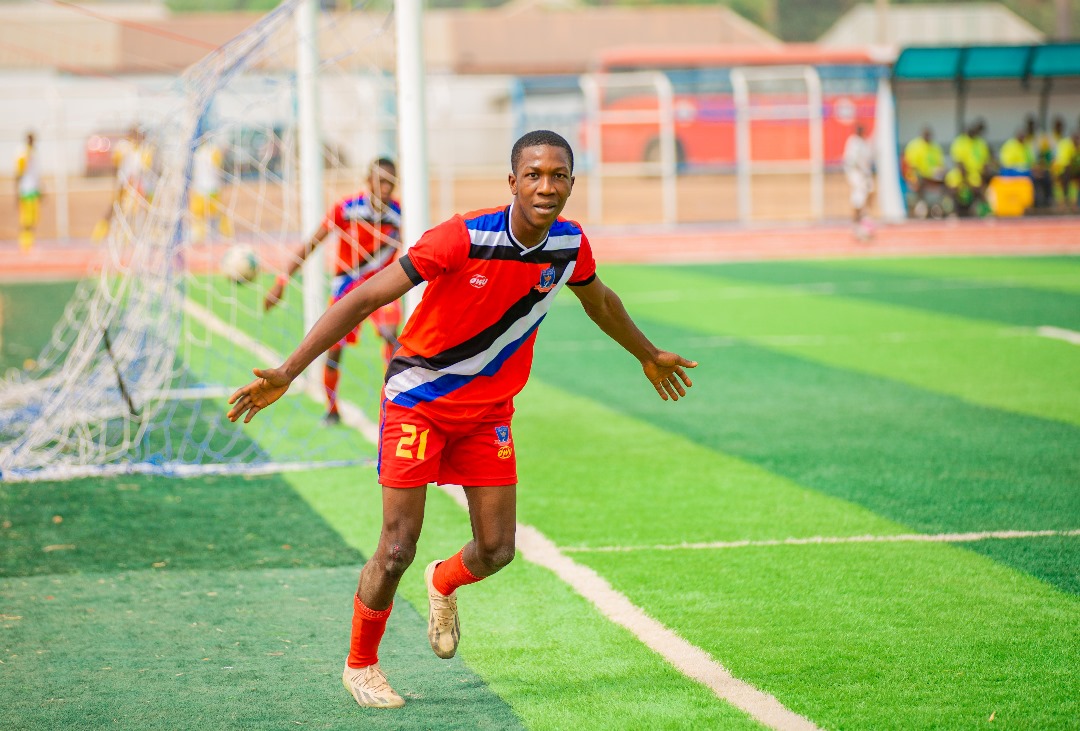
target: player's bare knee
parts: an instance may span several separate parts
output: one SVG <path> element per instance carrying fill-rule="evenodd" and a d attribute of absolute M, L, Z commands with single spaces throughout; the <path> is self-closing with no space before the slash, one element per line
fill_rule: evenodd
<path fill-rule="evenodd" d="M 410 566 L 415 558 L 416 548 L 415 542 L 397 541 L 391 541 L 387 547 L 382 557 L 381 565 L 386 575 L 395 578 L 400 578 Z"/>

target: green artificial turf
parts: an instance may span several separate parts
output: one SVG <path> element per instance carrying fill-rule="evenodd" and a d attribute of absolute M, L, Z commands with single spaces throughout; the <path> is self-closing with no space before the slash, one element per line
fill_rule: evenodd
<path fill-rule="evenodd" d="M 497 576 L 459 590 L 462 636 L 458 656 L 480 675 L 489 688 L 505 700 L 527 727 L 534 729 L 580 729 L 620 731 L 631 728 L 674 729 L 747 729 L 760 727 L 741 712 L 718 700 L 708 689 L 683 676 L 628 633 L 603 618 L 596 609 L 547 570 L 518 558 Z M 366 553 L 374 550 L 380 527 L 379 491 L 373 473 L 366 485 L 298 473 L 288 479 L 347 541 Z M 468 515 L 442 492 L 431 487 L 428 494 L 424 528 L 414 565 L 402 580 L 395 608 L 405 600 L 427 612 L 423 570 L 430 561 L 449 557 L 469 539 Z M 390 648 L 399 640 L 387 638 L 382 646 Z"/>
<path fill-rule="evenodd" d="M 1000 284 L 1006 286 L 1017 286 L 1078 294 L 1080 290 L 1080 256 L 1047 256 L 1027 258 L 1002 256 L 996 257 L 871 258 L 832 260 L 826 265 L 833 269 L 844 268 L 874 272 L 886 272 L 937 278 L 974 280 L 976 284 Z"/>
<path fill-rule="evenodd" d="M 62 317 L 67 303 L 77 286 L 77 281 L 59 281 L 55 282 L 29 283 L 0 282 L 0 375 L 10 368 L 22 369 L 27 359 L 36 359 L 49 340 L 55 323 Z"/>
<path fill-rule="evenodd" d="M 981 728 L 994 715 L 993 728 L 1043 729 L 1068 727 L 1080 713 L 1080 649 L 1075 641 L 1080 631 L 1076 599 L 975 554 L 948 546 L 913 544 L 860 545 L 856 544 L 620 554 L 584 554 L 580 558 L 668 627 L 720 659 L 737 676 L 776 695 L 783 703 L 826 728 L 887 729 Z"/>
<path fill-rule="evenodd" d="M 0 513 L 5 519 L 0 534 L 0 576 L 17 576 L 161 569 L 178 570 L 236 570 L 246 568 L 307 568 L 357 564 L 360 555 L 326 527 L 280 476 L 236 477 L 208 477 L 184 480 L 155 476 L 134 475 L 112 479 L 82 479 L 51 483 L 0 483 Z"/>
<path fill-rule="evenodd" d="M 119 479 L 1 485 L 0 582 L 0 727 L 15 729 L 65 728 L 190 729 L 253 728 L 398 728 L 517 729 L 517 718 L 463 663 L 438 661 L 426 644 L 426 621 L 406 602 L 399 602 L 388 628 L 382 663 L 411 703 L 398 714 L 359 708 L 341 685 L 355 585 L 362 559 L 281 477 L 176 479 L 133 476 Z M 351 487 L 360 479 L 355 469 L 314 471 L 313 478 Z"/>
<path fill-rule="evenodd" d="M 734 281 L 697 273 L 696 268 L 682 267 L 645 268 L 613 267 L 602 272 L 605 281 L 614 286 L 635 316 L 657 324 L 667 324 L 695 334 L 685 353 L 694 358 L 694 345 L 732 345 L 732 337 L 830 365 L 900 381 L 923 389 L 956 396 L 977 404 L 1080 424 L 1080 389 L 1076 388 L 1079 353 L 1075 345 L 1038 336 L 1009 326 L 798 289 Z M 566 297 L 556 310 L 579 308 Z M 548 321 L 561 320 L 554 311 Z"/>
<path fill-rule="evenodd" d="M 651 390 L 632 359 L 616 347 L 594 350 L 574 364 L 574 389 L 618 411 L 731 456 L 736 456 L 799 484 L 861 505 L 886 518 L 924 533 L 1000 530 L 1071 530 L 1080 526 L 1080 507 L 1074 486 L 1080 483 L 1080 463 L 1074 458 L 1080 448 L 1080 427 L 976 406 L 954 398 L 754 346 L 686 349 L 695 333 L 643 320 L 642 325 L 657 342 L 702 360 L 687 400 L 663 403 Z M 559 340 L 588 338 L 595 327 L 582 316 L 564 316 L 548 324 L 534 368 L 537 378 L 563 386 L 566 366 L 544 348 L 556 351 Z M 999 549 L 996 557 L 1051 581 L 1061 578 L 1061 572 L 1046 572 L 1037 550 Z M 583 421 L 597 425 L 595 440 L 603 441 L 603 417 Z M 1075 575 L 1059 587 L 1076 587 Z"/>
<path fill-rule="evenodd" d="M 977 320 L 987 320 L 1006 324 L 1035 327 L 1045 325 L 1080 330 L 1080 292 L 1065 292 L 1034 287 L 1018 286 L 1015 281 L 985 280 L 967 277 L 930 276 L 868 267 L 832 266 L 826 262 L 773 262 L 766 264 L 746 263 L 695 267 L 695 272 L 713 274 L 720 278 L 811 290 L 826 285 L 835 296 L 864 299 L 907 308 L 920 309 Z M 1080 283 L 1080 270 L 1069 281 Z"/>

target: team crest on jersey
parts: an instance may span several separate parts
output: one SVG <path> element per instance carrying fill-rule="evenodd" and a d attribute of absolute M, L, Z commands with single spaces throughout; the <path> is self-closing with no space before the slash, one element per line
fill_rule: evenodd
<path fill-rule="evenodd" d="M 484 287 L 488 282 L 488 278 L 481 274 L 474 274 L 469 281 L 470 285 L 478 289 Z"/>
<path fill-rule="evenodd" d="M 554 287 L 555 279 L 555 267 L 550 265 L 541 271 L 539 283 L 533 288 L 542 293 L 548 292 Z"/>
<path fill-rule="evenodd" d="M 495 427 L 495 431 L 496 439 L 495 444 L 498 448 L 498 457 L 501 459 L 507 459 L 512 456 L 513 450 L 510 432 L 510 427 L 508 426 L 499 426 Z"/>

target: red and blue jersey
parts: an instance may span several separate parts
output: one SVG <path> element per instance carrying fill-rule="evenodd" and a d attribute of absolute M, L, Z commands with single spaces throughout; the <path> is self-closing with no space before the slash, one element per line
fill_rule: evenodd
<path fill-rule="evenodd" d="M 401 221 L 401 211 L 399 203 L 394 200 L 385 201 L 381 209 L 373 205 L 369 194 L 362 193 L 339 200 L 327 215 L 324 224 L 328 230 L 337 231 L 339 240 L 337 256 L 334 262 L 335 275 L 350 274 L 353 287 L 392 262 L 399 246 Z"/>
<path fill-rule="evenodd" d="M 563 285 L 586 285 L 595 278 L 595 263 L 589 243 L 579 224 L 559 217 L 544 241 L 528 249 L 513 238 L 509 228 L 510 206 L 456 216 L 426 233 L 400 262 L 414 283 L 428 282 L 422 299 L 399 337 L 401 346 L 388 366 L 384 394 L 390 401 L 437 417 L 470 419 L 488 413 L 493 406 L 508 405 L 524 386 L 531 369 L 536 331 Z"/>

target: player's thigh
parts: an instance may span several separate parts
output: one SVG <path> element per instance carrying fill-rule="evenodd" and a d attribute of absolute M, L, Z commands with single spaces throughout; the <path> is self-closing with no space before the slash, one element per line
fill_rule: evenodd
<path fill-rule="evenodd" d="M 439 483 L 458 484 L 471 487 L 496 487 L 517 484 L 516 451 L 513 441 L 509 415 L 504 417 L 473 422 L 464 425 L 447 444 L 439 475 Z"/>
<path fill-rule="evenodd" d="M 423 522 L 426 502 L 426 485 L 410 488 L 382 487 L 383 521 L 378 551 L 391 555 L 404 549 L 411 552 L 419 538 Z"/>
<path fill-rule="evenodd" d="M 438 481 L 447 436 L 440 424 L 415 411 L 384 400 L 382 408 L 378 462 L 379 482 L 386 487 L 397 488 L 410 488 L 422 486 Z"/>
<path fill-rule="evenodd" d="M 480 548 L 490 550 L 496 550 L 500 547 L 510 547 L 514 546 L 516 527 L 516 484 L 493 486 L 469 486 L 464 488 L 468 503 L 473 536 Z"/>

